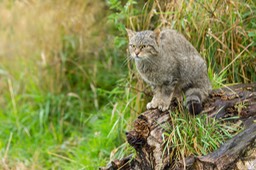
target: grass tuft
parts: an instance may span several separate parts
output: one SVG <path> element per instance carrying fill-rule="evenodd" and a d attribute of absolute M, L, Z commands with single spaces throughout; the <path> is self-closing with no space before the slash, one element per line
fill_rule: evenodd
<path fill-rule="evenodd" d="M 200 115 L 195 117 L 190 115 L 189 113 L 179 112 L 180 113 L 175 112 L 171 112 L 171 123 L 164 134 L 163 137 L 165 145 L 165 150 L 163 154 L 167 153 L 170 157 L 170 160 L 174 160 L 174 163 L 180 163 L 179 161 L 185 162 L 185 158 L 192 155 L 201 156 L 211 152 L 215 150 L 226 140 L 231 138 L 239 132 L 240 132 L 242 128 L 231 124 L 224 123 L 224 120 L 218 120 L 207 118 L 207 115 Z M 232 119 L 238 119 L 237 117 Z M 170 150 L 166 149 L 170 147 Z"/>

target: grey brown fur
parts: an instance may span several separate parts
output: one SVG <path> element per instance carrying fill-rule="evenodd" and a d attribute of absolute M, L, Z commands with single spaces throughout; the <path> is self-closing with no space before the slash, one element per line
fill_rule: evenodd
<path fill-rule="evenodd" d="M 186 99 L 185 104 L 190 113 L 196 114 L 202 112 L 202 103 L 207 97 L 211 89 L 211 85 L 207 73 L 207 67 L 205 62 L 195 48 L 181 34 L 174 30 L 166 29 L 164 30 L 135 32 L 131 30 L 127 29 L 129 40 L 129 49 L 130 57 L 134 59 L 138 71 L 142 78 L 153 87 L 154 95 L 152 101 L 147 104 L 147 109 L 157 108 L 163 111 L 168 110 L 172 99 L 175 96 L 179 96 L 185 93 Z"/>

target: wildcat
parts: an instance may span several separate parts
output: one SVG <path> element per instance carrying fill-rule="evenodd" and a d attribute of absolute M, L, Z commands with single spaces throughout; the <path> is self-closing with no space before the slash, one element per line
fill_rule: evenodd
<path fill-rule="evenodd" d="M 202 103 L 207 97 L 211 89 L 211 85 L 207 73 L 207 66 L 205 61 L 203 60 L 198 52 L 186 38 L 175 30 L 168 29 L 151 31 L 149 30 L 138 32 L 133 31 L 129 29 L 126 29 L 129 39 L 129 48 L 128 46 L 129 57 L 133 58 L 137 69 L 142 79 L 152 86 L 154 94 L 152 101 L 147 104 L 147 109 L 153 109 L 157 108 L 162 111 L 166 111 L 169 108 L 172 98 L 185 94 L 186 100 L 185 105 L 191 114 L 199 114 L 202 110 Z"/>

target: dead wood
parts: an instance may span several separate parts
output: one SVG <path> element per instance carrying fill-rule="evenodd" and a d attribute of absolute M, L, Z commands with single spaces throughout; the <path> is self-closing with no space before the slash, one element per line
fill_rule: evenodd
<path fill-rule="evenodd" d="M 256 123 L 253 123 L 245 130 L 226 142 L 217 150 L 205 156 L 200 157 L 196 157 L 194 162 L 192 166 L 193 169 L 198 170 L 215 170 L 213 169 L 219 170 L 223 170 L 235 168 L 236 162 L 244 156 L 247 151 L 255 147 L 256 137 Z"/>
<path fill-rule="evenodd" d="M 243 123 L 245 130 L 240 133 L 233 138 L 227 141 L 217 150 L 205 156 L 199 157 L 192 156 L 186 159 L 186 165 L 178 167 L 173 165 L 173 160 L 171 160 L 168 154 L 164 151 L 163 134 L 168 124 L 171 124 L 169 112 L 161 112 L 157 110 L 149 110 L 141 114 L 134 122 L 133 129 L 126 134 L 128 143 L 135 149 L 137 154 L 133 159 L 132 155 L 121 160 L 112 161 L 107 167 L 100 169 L 105 170 L 119 169 L 130 170 L 154 170 L 177 169 L 216 169 L 221 170 L 238 168 L 237 163 L 243 161 L 243 157 L 252 150 L 255 150 L 256 128 L 255 122 L 254 122 L 256 114 L 256 83 L 252 84 L 241 84 L 229 87 L 213 90 L 208 99 L 204 104 L 204 109 L 203 113 L 208 115 L 208 117 L 213 117 L 218 119 L 233 116 L 239 116 Z"/>

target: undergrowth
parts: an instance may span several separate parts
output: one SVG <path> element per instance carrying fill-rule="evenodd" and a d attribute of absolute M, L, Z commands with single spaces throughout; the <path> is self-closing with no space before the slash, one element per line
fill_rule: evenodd
<path fill-rule="evenodd" d="M 185 164 L 185 158 L 192 155 L 201 156 L 211 152 L 219 148 L 220 145 L 228 139 L 232 138 L 236 134 L 241 131 L 242 127 L 238 124 L 234 124 L 225 122 L 225 120 L 217 120 L 212 118 L 208 118 L 206 115 L 192 116 L 189 113 L 176 111 L 170 113 L 171 121 L 170 119 L 171 124 L 165 128 L 166 132 L 163 135 L 164 147 L 165 145 L 163 154 L 167 153 L 174 164 L 179 165 L 181 162 Z M 233 117 L 228 119 L 236 120 L 240 117 Z"/>
<path fill-rule="evenodd" d="M 229 84 L 255 82 L 256 78 L 255 41 L 256 7 L 253 1 L 221 1 L 217 0 L 207 1 L 208 2 L 199 0 L 191 1 L 184 0 L 180 1 L 162 1 L 150 0 L 145 2 L 130 0 L 124 1 L 108 0 L 110 7 L 114 13 L 109 16 L 109 20 L 115 24 L 120 33 L 119 37 L 116 40 L 116 46 L 125 48 L 126 33 L 125 27 L 138 31 L 149 29 L 153 30 L 157 28 L 168 28 L 175 29 L 182 33 L 196 48 L 207 62 L 208 66 L 208 74 L 214 89 L 226 86 Z M 166 143 L 166 148 L 170 147 L 171 151 L 166 150 L 171 157 L 184 161 L 186 156 L 193 154 L 198 155 L 204 155 L 216 149 L 226 140 L 230 138 L 241 129 L 235 125 L 223 123 L 223 120 L 206 119 L 206 116 L 194 117 L 187 116 L 184 111 L 180 112 L 171 113 L 172 124 L 163 137 Z M 137 91 L 147 92 L 147 87 L 141 80 L 132 63 L 128 63 L 129 73 L 133 73 L 133 87 L 136 87 Z"/>
<path fill-rule="evenodd" d="M 215 89 L 231 83 L 244 83 L 256 81 L 255 55 L 256 27 L 255 14 L 256 8 L 253 0 L 243 1 L 221 1 L 217 0 L 205 1 L 200 0 L 164 1 L 151 0 L 147 1 L 121 0 L 96 1 L 84 0 L 73 1 L 69 0 L 45 1 L 34 0 L 30 1 L 14 1 L 2 0 L 0 4 L 0 15 L 1 19 L 0 32 L 0 125 L 0 168 L 5 170 L 14 169 L 97 169 L 101 166 L 105 166 L 109 161 L 126 156 L 135 152 L 125 141 L 125 131 L 129 130 L 134 119 L 145 110 L 145 105 L 151 97 L 149 88 L 140 78 L 132 62 L 126 59 L 126 46 L 127 42 L 125 27 L 135 30 L 162 28 L 168 27 L 176 29 L 185 35 L 188 40 L 196 47 L 208 64 L 208 74 Z M 181 158 L 189 154 L 205 154 L 216 147 L 230 136 L 229 126 L 225 127 L 219 122 L 212 120 L 207 120 L 204 116 L 194 118 L 188 117 L 184 114 L 171 113 L 175 127 L 171 126 L 164 138 L 169 145 L 175 139 L 176 157 Z M 194 137 L 194 133 L 200 133 L 198 137 Z"/>

